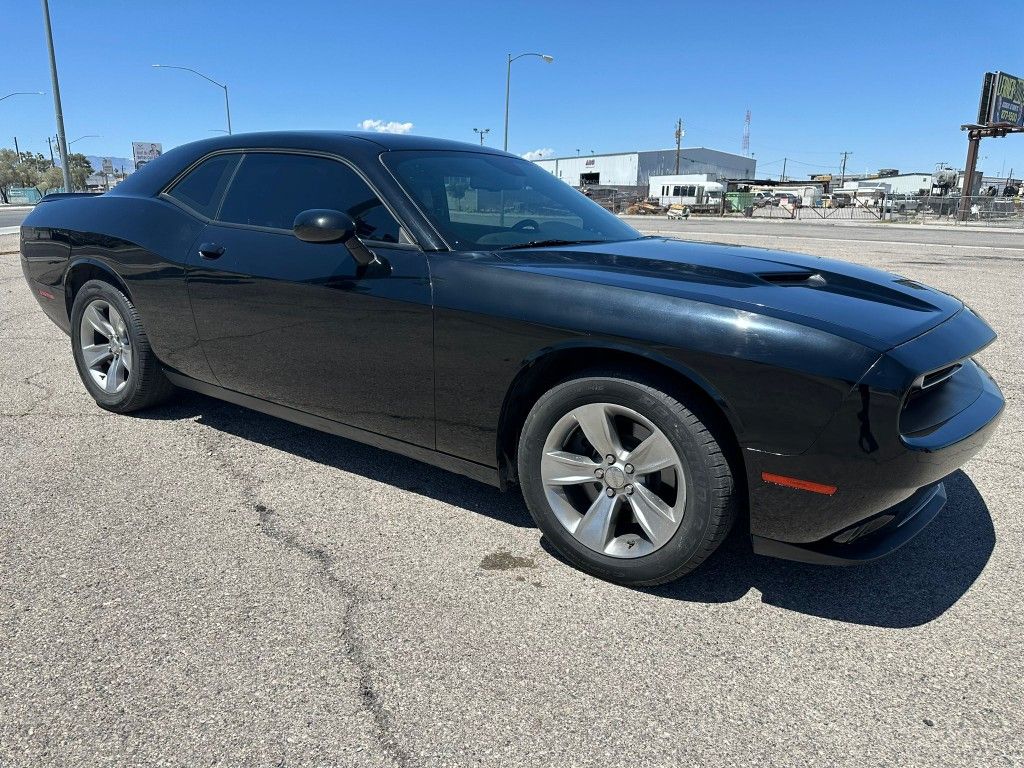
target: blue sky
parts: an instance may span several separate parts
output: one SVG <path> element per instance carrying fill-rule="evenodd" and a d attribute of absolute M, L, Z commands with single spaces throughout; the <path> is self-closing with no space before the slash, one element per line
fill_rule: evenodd
<path fill-rule="evenodd" d="M 841 151 L 852 151 L 848 169 L 930 170 L 939 162 L 962 166 L 966 144 L 958 125 L 975 119 L 983 71 L 999 69 L 1024 76 L 1024 49 L 1015 41 L 1024 24 L 1024 3 L 900 2 L 758 2 L 641 4 L 620 2 L 365 2 L 190 0 L 50 0 L 68 138 L 98 133 L 73 148 L 92 155 L 130 155 L 131 140 L 162 142 L 167 147 L 211 136 L 225 125 L 222 91 L 187 73 L 150 68 L 152 63 L 187 65 L 229 85 L 235 131 L 305 128 L 355 129 L 364 119 L 413 124 L 412 133 L 475 141 L 474 127 L 491 129 L 487 143 L 501 145 L 506 52 L 538 51 L 555 56 L 553 65 L 526 58 L 513 64 L 510 152 L 552 149 L 557 155 L 670 147 L 676 117 L 686 122 L 685 143 L 739 152 L 745 109 L 752 110 L 751 146 L 761 175 L 777 175 L 786 156 L 789 177 L 837 168 Z M 45 136 L 53 131 L 53 111 L 40 4 L 34 0 L 5 3 L 0 38 L 0 92 L 42 90 L 46 97 L 15 97 L 0 103 L 0 144 L 46 152 Z M 988 173 L 1024 173 L 1024 135 L 983 142 L 980 166 Z"/>

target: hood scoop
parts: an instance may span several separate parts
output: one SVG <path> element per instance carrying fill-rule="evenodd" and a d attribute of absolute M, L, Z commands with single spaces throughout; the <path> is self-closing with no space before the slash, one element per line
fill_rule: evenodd
<path fill-rule="evenodd" d="M 758 277 L 766 282 L 777 285 L 786 286 L 803 286 L 818 287 L 827 284 L 825 279 L 820 273 L 809 271 L 796 271 L 764 273 L 758 274 Z"/>

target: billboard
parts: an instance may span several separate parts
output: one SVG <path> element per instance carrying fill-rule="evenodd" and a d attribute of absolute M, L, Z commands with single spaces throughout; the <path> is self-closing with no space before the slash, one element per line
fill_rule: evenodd
<path fill-rule="evenodd" d="M 162 144 L 158 143 L 142 142 L 132 142 L 134 165 L 136 170 L 148 162 L 154 159 L 162 154 Z"/>
<path fill-rule="evenodd" d="M 978 125 L 1008 124 L 1017 127 L 1024 127 L 1024 79 L 1000 72 L 985 74 L 979 113 Z"/>

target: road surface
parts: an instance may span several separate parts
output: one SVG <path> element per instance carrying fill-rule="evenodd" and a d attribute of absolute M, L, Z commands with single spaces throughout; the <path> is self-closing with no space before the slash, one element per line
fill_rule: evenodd
<path fill-rule="evenodd" d="M 1021 583 L 1024 414 L 1021 407 L 1024 343 L 1019 249 L 978 245 L 1004 235 L 887 229 L 876 243 L 871 229 L 768 225 L 772 232 L 692 221 L 681 225 L 685 236 L 712 230 L 715 238 L 754 243 L 783 231 L 787 247 L 886 268 L 958 294 L 993 323 L 1002 338 L 981 356 L 1007 393 L 1007 414 L 988 447 L 948 481 L 949 506 L 919 537 L 886 560 L 857 568 L 823 568 L 756 557 L 740 529 L 703 568 L 676 584 L 653 590 L 624 589 L 583 575 L 551 556 L 519 498 L 416 462 L 193 394 L 131 418 L 96 408 L 77 378 L 67 338 L 43 315 L 23 281 L 15 254 L 0 257 L 0 596 L 0 766 L 240 765 L 537 768 L 553 766 L 1019 766 L 1024 764 L 1024 600 Z M 957 239 L 922 248 L 922 240 Z"/>

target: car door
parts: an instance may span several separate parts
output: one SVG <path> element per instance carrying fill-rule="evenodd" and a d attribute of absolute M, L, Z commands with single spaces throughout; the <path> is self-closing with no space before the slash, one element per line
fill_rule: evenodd
<path fill-rule="evenodd" d="M 202 232 L 190 261 L 188 289 L 201 342 L 218 383 L 224 388 L 426 447 L 434 447 L 431 290 L 426 255 L 410 243 L 393 215 L 355 169 L 335 158 L 287 152 L 250 152 L 243 155 L 217 213 Z M 305 243 L 292 234 L 291 225 L 298 212 L 314 208 L 344 211 L 355 220 L 360 237 L 381 261 L 361 268 L 343 243 Z"/>

